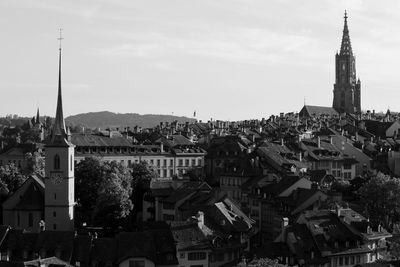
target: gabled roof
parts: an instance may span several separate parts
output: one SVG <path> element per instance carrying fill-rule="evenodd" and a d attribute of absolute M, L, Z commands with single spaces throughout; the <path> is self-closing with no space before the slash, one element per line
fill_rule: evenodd
<path fill-rule="evenodd" d="M 204 191 L 208 192 L 211 191 L 211 187 L 205 182 L 186 182 L 174 191 L 166 198 L 162 200 L 163 202 L 172 203 L 177 203 L 177 202 L 186 198 L 198 191 Z"/>
<path fill-rule="evenodd" d="M 177 251 L 194 250 L 199 250 L 210 249 L 211 247 L 210 243 L 204 234 L 199 228 L 197 223 L 193 222 L 187 222 L 175 221 L 171 223 L 171 229 L 174 239 L 177 244 Z"/>
<path fill-rule="evenodd" d="M 133 144 L 127 139 L 123 137 L 114 137 L 110 138 L 110 137 L 92 134 L 73 134 L 71 137 L 71 143 L 78 147 L 133 147 Z"/>
<path fill-rule="evenodd" d="M 15 207 L 14 209 L 19 210 L 43 210 L 44 204 L 44 195 L 43 188 L 42 188 L 35 183 L 31 183 L 16 206 Z"/>
<path fill-rule="evenodd" d="M 265 193 L 277 196 L 283 192 L 302 179 L 303 178 L 301 178 L 297 176 L 287 176 L 282 179 L 277 183 L 271 184 L 266 186 L 262 188 L 262 192 Z"/>
<path fill-rule="evenodd" d="M 5 200 L 3 204 L 3 208 L 11 209 L 28 210 L 42 210 L 44 206 L 44 190 L 45 186 L 43 180 L 39 176 L 35 175 L 30 175 L 25 181 L 14 193 Z"/>
<path fill-rule="evenodd" d="M 319 106 L 315 106 L 305 105 L 299 113 L 300 116 L 303 117 L 311 117 L 324 115 L 333 116 L 338 116 L 339 114 L 334 108 L 330 107 Z"/>

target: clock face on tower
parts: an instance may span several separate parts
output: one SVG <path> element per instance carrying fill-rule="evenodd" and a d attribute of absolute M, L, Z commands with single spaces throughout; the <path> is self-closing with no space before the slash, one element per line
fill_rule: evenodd
<path fill-rule="evenodd" d="M 50 177 L 50 181 L 55 185 L 59 185 L 62 181 L 63 177 L 62 179 L 62 173 L 51 173 Z"/>

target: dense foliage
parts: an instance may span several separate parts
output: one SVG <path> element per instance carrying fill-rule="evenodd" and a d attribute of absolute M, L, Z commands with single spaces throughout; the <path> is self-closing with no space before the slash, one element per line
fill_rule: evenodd
<path fill-rule="evenodd" d="M 129 215 L 133 207 L 130 197 L 132 193 L 132 177 L 128 169 L 122 163 L 101 161 L 97 158 L 87 158 L 77 164 L 75 172 L 75 186 L 77 206 L 76 208 L 80 224 L 84 222 L 90 225 L 115 227 L 121 224 L 123 219 Z"/>
<path fill-rule="evenodd" d="M 359 189 L 360 199 L 363 204 L 368 217 L 375 224 L 381 224 L 390 229 L 393 224 L 399 221 L 400 217 L 400 179 L 391 177 L 378 172 L 376 176 L 372 177 Z"/>

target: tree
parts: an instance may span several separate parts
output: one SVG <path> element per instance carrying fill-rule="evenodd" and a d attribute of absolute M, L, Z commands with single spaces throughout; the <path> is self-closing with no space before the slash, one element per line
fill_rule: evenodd
<path fill-rule="evenodd" d="M 85 222 L 92 225 L 109 226 L 114 227 L 119 225 L 122 219 L 128 216 L 133 207 L 130 198 L 132 190 L 131 183 L 132 177 L 129 171 L 123 164 L 115 162 L 103 162 L 96 158 L 86 158 L 77 164 L 75 172 L 75 184 L 77 207 L 77 222 Z"/>
<path fill-rule="evenodd" d="M 149 165 L 144 161 L 138 163 L 134 163 L 131 167 L 132 181 L 131 185 L 132 187 L 131 201 L 133 202 L 134 206 L 132 216 L 135 222 L 137 214 L 142 211 L 143 203 L 143 198 L 144 194 L 150 187 L 150 181 L 154 178 L 158 177 L 157 173 L 153 167 Z"/>
<path fill-rule="evenodd" d="M 103 162 L 103 176 L 98 189 L 96 205 L 94 212 L 94 222 L 98 225 L 102 225 L 106 226 L 115 225 L 119 220 L 128 216 L 133 207 L 130 197 L 132 192 L 131 181 L 132 181 L 132 177 L 127 168 L 123 165 L 114 161 L 112 162 Z"/>
<path fill-rule="evenodd" d="M 12 163 L 2 166 L 0 166 L 0 186 L 3 197 L 13 194 L 23 183 L 26 179 L 27 177 L 20 172 L 19 168 L 18 168 Z"/>
<path fill-rule="evenodd" d="M 373 223 L 377 224 L 381 223 L 388 228 L 395 222 L 399 221 L 400 216 L 400 179 L 396 178 L 391 178 L 390 176 L 379 173 L 373 177 L 359 189 L 360 199 L 361 197 L 361 203 L 364 203 L 364 208 L 367 213 L 367 215 Z"/>
<path fill-rule="evenodd" d="M 92 223 L 92 213 L 95 208 L 96 203 L 98 195 L 97 193 L 101 183 L 102 177 L 102 166 L 101 162 L 98 158 L 90 157 L 91 158 L 86 158 L 77 164 L 75 170 L 75 195 L 77 203 L 76 209 L 77 213 L 77 221 Z"/>
<path fill-rule="evenodd" d="M 35 174 L 39 175 L 43 177 L 44 176 L 45 160 L 43 156 L 38 152 L 33 152 L 35 153 L 28 153 L 25 155 L 27 160 L 27 166 L 25 171 L 27 175 Z"/>

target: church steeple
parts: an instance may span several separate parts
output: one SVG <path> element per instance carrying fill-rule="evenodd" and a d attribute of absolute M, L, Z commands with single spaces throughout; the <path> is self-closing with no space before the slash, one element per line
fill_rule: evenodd
<path fill-rule="evenodd" d="M 61 40 L 63 39 L 61 36 L 61 30 L 60 32 L 60 36 L 59 41 L 60 39 L 59 56 L 59 62 L 58 73 L 59 71 L 58 80 L 58 95 L 57 102 L 56 115 L 51 139 L 52 143 L 63 143 L 64 140 L 67 141 L 67 130 L 66 130 L 64 118 L 63 113 L 62 99 L 61 80 Z"/>
<path fill-rule="evenodd" d="M 55 121 L 52 133 L 51 141 L 46 145 L 45 154 L 45 216 L 46 230 L 59 231 L 74 231 L 74 207 L 75 203 L 74 190 L 74 146 L 69 139 L 69 135 L 64 122 L 62 101 L 61 82 L 61 44 L 59 50 L 59 62 L 58 93 L 56 115 Z M 61 35 L 59 39 L 61 41 Z"/>
<path fill-rule="evenodd" d="M 335 59 L 336 71 L 334 89 L 334 93 L 333 106 L 337 111 L 341 113 L 345 112 L 350 113 L 361 113 L 361 82 L 356 77 L 356 69 L 355 58 L 352 51 L 347 20 L 348 18 L 347 13 L 345 10 L 344 19 L 344 25 L 340 53 L 336 53 Z"/>
<path fill-rule="evenodd" d="M 352 49 L 351 44 L 348 27 L 347 22 L 347 17 L 348 19 L 347 12 L 348 11 L 345 11 L 344 22 L 344 26 L 342 40 L 340 52 L 340 55 L 352 55 Z"/>
<path fill-rule="evenodd" d="M 41 123 L 40 122 L 39 107 L 37 109 L 36 119 L 35 123 L 37 124 Z"/>

